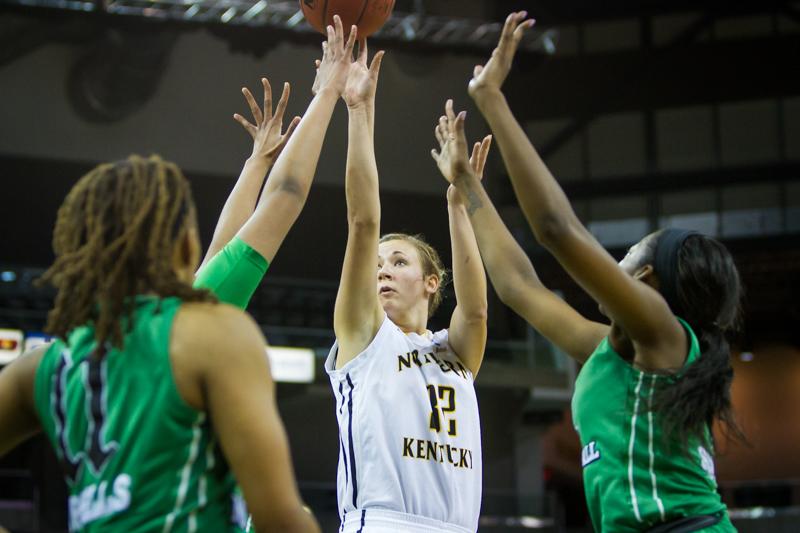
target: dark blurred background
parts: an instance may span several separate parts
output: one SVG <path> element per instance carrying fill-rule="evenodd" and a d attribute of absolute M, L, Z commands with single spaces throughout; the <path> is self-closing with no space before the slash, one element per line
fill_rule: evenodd
<path fill-rule="evenodd" d="M 747 291 L 743 328 L 735 350 L 734 405 L 753 446 L 729 445 L 721 435 L 717 471 L 720 490 L 740 531 L 797 531 L 800 527 L 800 296 L 800 2 L 644 0 L 398 0 L 393 17 L 370 44 L 371 50 L 386 49 L 377 100 L 376 149 L 381 182 L 382 231 L 422 232 L 449 259 L 445 185 L 428 154 L 434 143 L 433 128 L 448 96 L 468 111 L 467 134 L 475 140 L 489 132 L 465 91 L 474 65 L 487 60 L 507 12 L 524 7 L 537 19 L 504 88 L 512 108 L 594 235 L 616 255 L 657 227 L 670 226 L 696 229 L 718 237 L 734 252 Z M 297 1 L 215 0 L 156 1 L 4 0 L 0 5 L 0 335 L 40 332 L 53 295 L 30 284 L 52 258 L 50 241 L 57 208 L 74 182 L 98 162 L 153 152 L 178 163 L 192 182 L 204 243 L 208 243 L 222 205 L 251 149 L 250 140 L 230 116 L 247 111 L 239 88 L 257 89 L 260 76 L 293 83 L 288 113 L 300 114 L 307 106 L 321 39 L 303 22 Z M 581 487 L 580 448 L 568 411 L 576 367 L 498 301 L 490 288 L 490 344 L 477 386 L 483 425 L 484 496 L 481 531 L 590 531 Z M 321 363 L 332 341 L 332 310 L 346 236 L 343 180 L 346 145 L 346 112 L 340 104 L 330 125 L 311 197 L 249 308 L 274 345 L 310 347 L 316 354 L 316 376 L 311 383 L 279 385 L 280 402 L 303 495 L 329 532 L 337 528 L 335 478 L 338 451 L 333 401 Z M 65 493 L 56 462 L 43 439 L 37 437 L 0 461 L 0 524 L 14 531 L 65 531 Z M 595 307 L 535 242 L 519 210 L 498 154 L 491 154 L 486 186 L 514 235 L 530 255 L 543 280 L 585 314 L 598 318 Z M 453 304 L 452 294 L 433 321 L 444 327 Z"/>

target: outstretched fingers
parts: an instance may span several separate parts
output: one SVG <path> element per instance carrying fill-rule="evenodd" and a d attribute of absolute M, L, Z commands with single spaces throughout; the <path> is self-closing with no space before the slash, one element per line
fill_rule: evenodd
<path fill-rule="evenodd" d="M 263 120 L 262 112 L 259 108 L 251 92 L 246 87 L 242 87 L 242 92 L 247 102 L 257 126 L 261 124 Z"/>
<path fill-rule="evenodd" d="M 324 59 L 330 54 L 335 54 L 336 48 L 336 36 L 334 26 L 328 24 L 326 27 L 327 41 L 323 42 Z"/>
<path fill-rule="evenodd" d="M 352 60 L 353 52 L 357 38 L 357 26 L 352 24 L 350 31 L 344 50 L 344 56 Z M 341 26 L 341 20 L 340 23 Z M 366 57 L 365 60 L 366 63 Z"/>
<path fill-rule="evenodd" d="M 268 121 L 272 116 L 272 95 L 271 86 L 267 78 L 261 78 L 264 93 L 263 104 L 263 120 Z"/>
<path fill-rule="evenodd" d="M 515 50 L 523 36 L 525 31 L 530 28 L 535 24 L 535 19 L 524 20 L 524 15 L 520 20 L 521 23 L 518 24 L 514 30 L 513 35 L 513 41 Z"/>
<path fill-rule="evenodd" d="M 473 147 L 473 151 L 470 160 L 472 167 L 479 179 L 482 179 L 484 170 L 492 140 L 492 136 L 490 133 L 480 141 L 475 143 Z"/>
<path fill-rule="evenodd" d="M 237 113 L 233 115 L 234 120 L 236 120 L 251 136 L 255 137 L 257 130 L 256 126 L 250 123 L 243 117 Z"/>
<path fill-rule="evenodd" d="M 299 124 L 301 120 L 301 117 L 295 116 L 290 123 L 284 135 L 284 139 L 288 142 L 288 140 L 291 136 L 295 129 Z"/>
<path fill-rule="evenodd" d="M 369 67 L 370 78 L 377 80 L 379 75 L 380 69 L 385 52 L 381 50 L 375 54 Z"/>
<path fill-rule="evenodd" d="M 341 19 L 338 15 L 334 15 L 334 44 L 336 52 L 340 51 L 344 42 L 343 29 L 343 25 Z"/>
<path fill-rule="evenodd" d="M 357 62 L 361 64 L 367 69 L 368 49 L 366 39 L 367 38 L 363 38 L 358 40 L 358 53 Z"/>
<path fill-rule="evenodd" d="M 470 157 L 470 162 L 475 169 L 479 160 L 480 154 L 481 142 L 477 141 L 473 144 L 473 148 Z"/>
<path fill-rule="evenodd" d="M 275 110 L 275 117 L 279 122 L 283 120 L 283 115 L 287 106 L 291 88 L 289 83 L 285 82 L 283 87 L 283 91 L 280 99 Z"/>
<path fill-rule="evenodd" d="M 452 124 L 456 117 L 454 112 L 453 101 L 452 99 L 447 99 L 445 106 L 445 113 L 447 120 L 449 124 L 449 128 L 447 129 L 452 129 Z"/>
<path fill-rule="evenodd" d="M 510 13 L 505 22 L 501 35 L 498 48 L 503 55 L 513 55 L 524 33 L 529 28 L 536 22 L 532 19 L 526 20 L 528 12 L 524 11 Z"/>
<path fill-rule="evenodd" d="M 466 140 L 465 136 L 464 125 L 466 117 L 466 111 L 459 112 L 454 121 L 451 122 L 451 137 L 455 140 L 457 144 L 463 144 L 466 151 Z"/>
<path fill-rule="evenodd" d="M 448 138 L 448 124 L 446 116 L 441 116 L 437 125 L 435 128 L 435 134 L 437 141 L 442 149 L 446 143 Z"/>
<path fill-rule="evenodd" d="M 441 138 L 437 137 L 442 145 L 448 140 L 449 136 L 449 121 L 447 116 L 442 115 L 439 119 L 436 130 L 440 137 Z"/>

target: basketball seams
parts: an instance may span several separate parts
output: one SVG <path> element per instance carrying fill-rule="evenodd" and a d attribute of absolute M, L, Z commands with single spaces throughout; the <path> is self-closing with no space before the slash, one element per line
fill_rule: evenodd
<path fill-rule="evenodd" d="M 300 0 L 300 5 L 304 16 L 310 26 L 325 36 L 326 32 L 326 27 L 333 24 L 333 16 L 337 14 L 342 18 L 342 22 L 345 27 L 345 38 L 349 32 L 349 26 L 356 25 L 359 29 L 359 35 L 363 38 L 373 33 L 381 28 L 389 17 L 395 4 L 394 0 Z"/>
<path fill-rule="evenodd" d="M 363 17 L 365 13 L 370 0 L 363 0 L 362 5 L 362 7 L 359 15 L 355 23 L 356 26 L 359 26 Z"/>
<path fill-rule="evenodd" d="M 323 31 L 326 35 L 327 20 L 327 12 L 329 0 L 324 0 L 322 12 L 321 23 Z"/>

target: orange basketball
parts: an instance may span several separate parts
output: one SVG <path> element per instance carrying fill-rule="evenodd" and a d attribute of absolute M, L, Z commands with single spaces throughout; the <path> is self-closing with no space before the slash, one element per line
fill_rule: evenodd
<path fill-rule="evenodd" d="M 352 25 L 357 25 L 359 39 L 366 37 L 379 29 L 390 16 L 396 0 L 300 0 L 300 4 L 305 17 L 312 27 L 321 33 L 326 34 L 326 25 L 333 25 L 333 15 L 339 15 L 342 20 L 345 36 L 349 35 L 349 30 Z"/>

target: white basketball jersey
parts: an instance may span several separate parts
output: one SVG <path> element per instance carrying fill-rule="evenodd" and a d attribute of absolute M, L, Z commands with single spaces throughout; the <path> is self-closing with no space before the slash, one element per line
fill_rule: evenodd
<path fill-rule="evenodd" d="M 477 531 L 482 487 L 481 439 L 478 406 L 471 372 L 463 365 L 449 346 L 447 330 L 438 331 L 430 338 L 412 333 L 407 335 L 386 316 L 375 337 L 367 348 L 339 370 L 334 370 L 338 344 L 334 344 L 325 363 L 335 394 L 340 443 L 337 491 L 343 532 L 361 533 L 450 531 L 463 533 Z"/>

